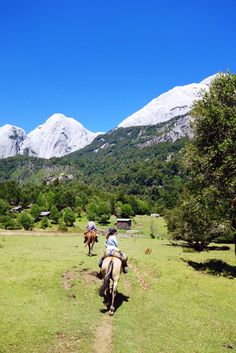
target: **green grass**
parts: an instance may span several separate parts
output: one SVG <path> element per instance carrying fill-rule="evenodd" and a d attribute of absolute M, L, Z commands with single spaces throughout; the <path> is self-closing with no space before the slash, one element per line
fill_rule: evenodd
<path fill-rule="evenodd" d="M 151 230 L 153 230 L 155 236 L 160 238 L 162 239 L 167 237 L 167 231 L 166 224 L 163 217 L 156 218 L 148 216 L 149 215 L 136 215 L 136 216 L 132 218 L 132 223 L 131 230 L 133 230 L 140 234 L 141 234 L 147 237 L 150 237 Z M 75 221 L 75 226 L 80 232 L 84 232 L 88 220 L 85 214 L 80 218 Z M 116 222 L 116 218 L 115 216 L 111 216 L 108 224 L 104 225 L 98 224 L 97 225 L 99 232 L 103 231 L 104 229 L 107 230 L 110 226 L 115 226 Z M 126 233 L 126 231 L 122 230 L 117 230 L 121 233 Z"/>
<path fill-rule="evenodd" d="M 129 274 L 121 276 L 118 299 L 123 299 L 114 316 L 109 321 L 112 326 L 112 353 L 218 353 L 236 350 L 236 301 L 235 260 L 232 247 L 229 251 L 216 250 L 202 253 L 186 252 L 180 247 L 170 246 L 167 240 L 128 238 L 121 238 L 119 241 L 121 249 L 129 255 L 130 269 Z M 94 251 L 97 255 L 89 258 L 83 244 L 83 236 L 73 237 L 63 237 L 6 237 L 0 249 L 0 353 L 58 353 L 69 352 L 92 353 L 97 338 L 95 332 L 109 314 L 101 312 L 103 308 L 102 300 L 96 293 L 101 282 L 92 275 L 97 269 L 97 262 L 103 250 L 103 239 L 96 245 Z M 214 259 L 220 260 L 221 268 L 214 266 Z M 152 249 L 151 255 L 146 255 L 144 251 L 148 247 Z M 201 270 L 200 262 L 205 264 L 205 271 Z M 148 227 L 144 216 L 141 221 Z"/>
<path fill-rule="evenodd" d="M 132 229 L 140 231 L 142 233 L 148 237 L 150 236 L 151 232 L 153 232 L 155 237 L 162 239 L 167 237 L 167 229 L 166 224 L 163 217 L 156 218 L 145 215 L 138 215 L 133 218 L 132 227 Z"/>

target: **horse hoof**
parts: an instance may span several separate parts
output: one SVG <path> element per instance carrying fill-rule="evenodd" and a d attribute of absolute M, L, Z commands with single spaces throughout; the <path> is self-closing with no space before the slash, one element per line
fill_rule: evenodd
<path fill-rule="evenodd" d="M 110 316 L 113 316 L 115 308 L 113 307 L 115 306 L 110 306 L 110 311 L 109 312 Z"/>

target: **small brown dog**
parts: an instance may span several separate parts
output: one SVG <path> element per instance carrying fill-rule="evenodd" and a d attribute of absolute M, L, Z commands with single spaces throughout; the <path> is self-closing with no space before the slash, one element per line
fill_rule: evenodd
<path fill-rule="evenodd" d="M 146 252 L 144 253 L 150 255 L 152 253 L 152 249 L 150 248 L 146 248 L 144 252 Z"/>

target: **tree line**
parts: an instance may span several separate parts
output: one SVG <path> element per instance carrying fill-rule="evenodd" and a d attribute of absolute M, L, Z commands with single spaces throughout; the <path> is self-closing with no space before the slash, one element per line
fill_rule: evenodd
<path fill-rule="evenodd" d="M 194 139 L 186 148 L 182 163 L 182 168 L 187 176 L 177 204 L 166 216 L 171 239 L 175 241 L 185 241 L 192 247 L 198 250 L 202 250 L 207 247 L 210 242 L 221 239 L 223 241 L 230 241 L 236 240 L 236 151 L 235 147 L 236 135 L 236 74 L 218 74 L 211 84 L 209 92 L 205 92 L 200 100 L 195 103 L 192 110 L 192 114 L 194 118 L 193 128 L 194 130 Z"/>
<path fill-rule="evenodd" d="M 1 183 L 0 192 L 0 227 L 7 229 L 18 229 L 22 227 L 25 229 L 32 229 L 36 223 L 42 228 L 47 228 L 50 222 L 59 226 L 58 230 L 65 230 L 67 226 L 73 226 L 75 219 L 86 213 L 87 218 L 105 225 L 114 213 L 117 217 L 130 217 L 136 214 L 148 214 L 151 210 L 151 203 L 146 200 L 130 195 L 118 192 L 111 193 L 79 182 L 55 183 L 55 185 L 20 184 L 12 181 Z M 18 213 L 14 211 L 16 205 L 22 207 L 21 212 Z M 43 211 L 48 211 L 48 217 L 40 217 Z"/>

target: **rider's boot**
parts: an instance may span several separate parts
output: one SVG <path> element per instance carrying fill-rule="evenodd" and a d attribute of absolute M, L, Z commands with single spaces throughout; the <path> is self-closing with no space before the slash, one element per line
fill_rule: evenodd
<path fill-rule="evenodd" d="M 103 258 L 103 257 L 99 259 L 98 265 L 101 269 L 102 268 Z"/>
<path fill-rule="evenodd" d="M 122 269 L 124 274 L 128 273 L 128 266 L 126 261 L 124 262 L 122 262 Z"/>

